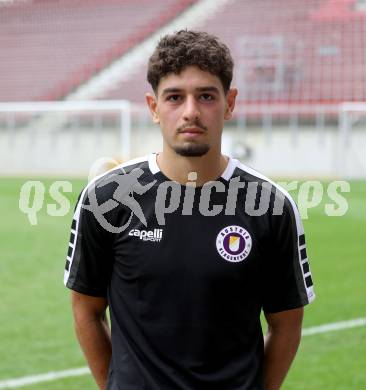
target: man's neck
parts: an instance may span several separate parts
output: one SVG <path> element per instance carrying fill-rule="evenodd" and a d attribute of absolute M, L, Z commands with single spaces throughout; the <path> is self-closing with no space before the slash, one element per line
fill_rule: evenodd
<path fill-rule="evenodd" d="M 197 172 L 197 180 L 195 180 L 197 186 L 202 186 L 204 183 L 215 180 L 220 177 L 227 167 L 228 162 L 228 158 L 222 155 L 221 152 L 217 153 L 210 151 L 205 155 L 200 157 L 187 157 L 179 155 L 173 151 L 166 151 L 166 150 L 158 154 L 157 159 L 157 163 L 162 173 L 170 179 L 181 184 L 187 184 L 188 178 L 188 174 L 191 172 Z"/>

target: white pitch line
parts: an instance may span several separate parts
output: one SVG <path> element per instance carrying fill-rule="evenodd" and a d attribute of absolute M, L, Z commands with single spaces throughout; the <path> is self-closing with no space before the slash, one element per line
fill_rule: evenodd
<path fill-rule="evenodd" d="M 63 378 L 73 377 L 85 375 L 90 373 L 90 369 L 87 367 L 80 367 L 82 368 L 70 369 L 62 371 L 50 372 L 42 374 L 27 376 L 14 379 L 5 380 L 0 382 L 0 389 L 5 389 L 16 388 L 42 382 L 52 381 Z"/>
<path fill-rule="evenodd" d="M 4 389 L 17 388 L 42 382 L 52 381 L 63 378 L 80 376 L 90 374 L 90 369 L 87 367 L 82 367 L 80 368 L 72 369 L 61 371 L 50 372 L 43 374 L 28 376 L 0 381 L 0 389 Z M 366 317 L 355 319 L 332 323 L 306 328 L 302 330 L 302 335 L 306 336 L 334 331 L 364 326 L 366 326 Z"/>
<path fill-rule="evenodd" d="M 366 325 L 366 318 L 357 318 L 359 319 L 354 319 L 346 321 L 343 321 L 316 326 L 303 329 L 302 334 L 304 336 L 312 335 L 322 333 L 341 330 L 351 328 L 357 327 L 364 326 Z"/>

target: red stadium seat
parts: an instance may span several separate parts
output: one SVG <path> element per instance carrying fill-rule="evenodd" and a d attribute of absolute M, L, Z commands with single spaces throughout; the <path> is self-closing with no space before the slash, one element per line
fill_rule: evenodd
<path fill-rule="evenodd" d="M 0 101 L 49 100 L 62 99 L 78 86 L 125 53 L 194 2 L 193 0 L 159 0 L 155 1 L 145 0 L 138 1 L 130 0 L 92 0 L 34 1 L 22 2 L 0 3 L 0 39 L 1 51 L 0 72 Z"/>

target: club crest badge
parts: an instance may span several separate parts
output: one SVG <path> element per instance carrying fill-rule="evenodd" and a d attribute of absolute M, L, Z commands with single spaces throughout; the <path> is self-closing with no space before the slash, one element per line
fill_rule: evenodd
<path fill-rule="evenodd" d="M 225 228 L 221 230 L 217 236 L 216 243 L 216 247 L 218 252 L 222 258 L 230 262 L 238 262 L 242 261 L 247 258 L 251 250 L 252 246 L 252 239 L 248 231 L 240 226 L 232 225 Z"/>

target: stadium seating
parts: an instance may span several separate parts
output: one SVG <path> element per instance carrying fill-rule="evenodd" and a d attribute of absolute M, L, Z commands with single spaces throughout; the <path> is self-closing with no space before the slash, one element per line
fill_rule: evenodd
<path fill-rule="evenodd" d="M 208 20 L 202 22 L 200 29 L 216 34 L 231 48 L 236 65 L 234 82 L 240 89 L 240 100 L 247 103 L 335 103 L 341 101 L 364 101 L 366 97 L 366 16 L 365 7 L 357 7 L 357 0 L 308 0 L 304 1 L 284 0 L 231 0 L 216 14 Z M 0 6 L 0 42 L 2 50 L 2 59 L 0 63 L 0 101 L 41 100 L 54 100 L 61 99 L 102 69 L 180 13 L 184 9 L 195 2 L 191 0 L 144 0 L 140 1 L 126 0 L 66 0 L 62 1 L 34 0 L 17 2 L 7 6 Z M 146 81 L 146 65 L 136 69 L 129 79 L 104 92 L 99 99 L 128 99 L 134 102 L 142 102 L 149 87 Z"/>
<path fill-rule="evenodd" d="M 356 0 L 308 0 L 304 1 L 284 0 L 236 0 L 229 2 L 221 12 L 203 24 L 201 28 L 218 36 L 231 48 L 236 65 L 235 83 L 240 87 L 240 100 L 249 103 L 336 103 L 340 101 L 364 101 L 366 97 L 366 47 L 364 43 L 366 38 L 366 11 L 358 11 L 355 6 Z M 137 102 L 142 101 L 145 91 L 149 88 L 145 80 L 146 68 L 144 67 L 128 81 L 122 83 L 103 98 L 127 98 Z"/>
<path fill-rule="evenodd" d="M 61 99 L 100 70 L 173 18 L 194 1 L 190 0 L 102 0 L 65 0 L 61 1 L 45 0 L 35 0 L 31 1 L 0 2 L 0 42 L 1 50 L 0 73 L 0 101 L 56 100 Z"/>

